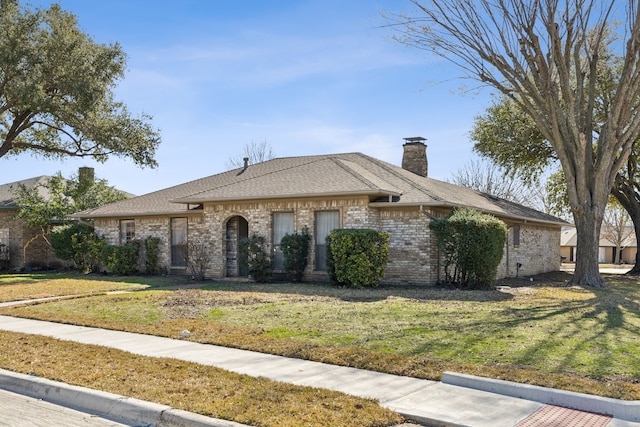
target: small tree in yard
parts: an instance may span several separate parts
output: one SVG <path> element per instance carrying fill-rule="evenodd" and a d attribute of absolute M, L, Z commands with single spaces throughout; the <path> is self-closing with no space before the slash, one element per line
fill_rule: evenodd
<path fill-rule="evenodd" d="M 301 282 L 308 263 L 308 255 L 311 236 L 307 227 L 305 227 L 301 233 L 287 234 L 282 238 L 280 246 L 284 257 L 284 268 L 291 277 L 294 282 Z"/>
<path fill-rule="evenodd" d="M 446 281 L 450 283 L 457 283 L 464 287 L 477 288 L 487 288 L 496 280 L 497 270 L 503 255 L 503 250 L 507 235 L 506 224 L 494 217 L 469 208 L 455 209 L 450 216 L 429 223 L 429 227 L 435 234 L 438 242 L 438 246 L 444 259 Z"/>
<path fill-rule="evenodd" d="M 272 277 L 273 269 L 273 262 L 267 251 L 267 245 L 264 237 L 255 234 L 249 238 L 242 239 L 240 242 L 240 251 L 247 254 L 246 259 L 243 258 L 243 262 L 247 262 L 246 266 L 250 276 L 257 282 L 262 283 L 266 282 Z"/>
<path fill-rule="evenodd" d="M 327 237 L 327 266 L 331 280 L 340 284 L 356 288 L 367 286 L 377 286 L 378 282 L 383 278 L 388 258 L 389 249 L 388 245 L 389 237 L 388 233 L 365 229 L 335 229 Z"/>
<path fill-rule="evenodd" d="M 206 271 L 211 263 L 211 251 L 207 242 L 201 238 L 192 238 L 188 240 L 188 251 L 187 262 L 189 270 L 196 280 L 203 280 L 205 277 Z"/>

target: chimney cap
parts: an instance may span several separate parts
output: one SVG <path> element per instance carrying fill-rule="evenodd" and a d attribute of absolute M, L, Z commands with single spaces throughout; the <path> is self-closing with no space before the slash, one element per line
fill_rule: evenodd
<path fill-rule="evenodd" d="M 427 139 L 422 137 L 405 137 L 407 138 L 403 138 L 406 142 L 408 144 L 420 143 L 424 143 Z"/>

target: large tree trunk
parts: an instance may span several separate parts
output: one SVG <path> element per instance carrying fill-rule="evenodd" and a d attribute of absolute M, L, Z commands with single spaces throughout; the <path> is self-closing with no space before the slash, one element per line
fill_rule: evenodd
<path fill-rule="evenodd" d="M 576 285 L 587 286 L 605 287 L 606 285 L 599 272 L 598 255 L 602 215 L 597 211 L 584 211 L 579 214 L 573 214 L 577 232 L 576 264 L 574 274 L 571 283 Z"/>
<path fill-rule="evenodd" d="M 635 213 L 635 214 L 631 216 L 634 227 L 636 237 L 636 241 L 638 241 L 638 236 L 640 236 L 640 211 Z M 626 274 L 633 275 L 640 275 L 640 250 L 636 250 L 635 264 L 631 270 Z"/>

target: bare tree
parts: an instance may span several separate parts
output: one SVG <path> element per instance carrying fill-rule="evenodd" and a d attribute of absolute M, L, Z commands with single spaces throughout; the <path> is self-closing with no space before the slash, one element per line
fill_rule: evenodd
<path fill-rule="evenodd" d="M 466 187 L 539 210 L 545 210 L 543 188 L 535 183 L 528 183 L 501 167 L 490 161 L 484 160 L 472 159 L 452 175 L 449 181 L 454 184 Z"/>
<path fill-rule="evenodd" d="M 397 39 L 404 44 L 429 51 L 452 61 L 471 78 L 496 89 L 510 99 L 532 118 L 542 134 L 549 142 L 562 166 L 567 183 L 568 196 L 577 231 L 577 261 L 572 283 L 581 285 L 606 286 L 598 267 L 598 239 L 608 197 L 617 172 L 626 162 L 640 127 L 640 104 L 636 101 L 640 95 L 640 4 L 635 0 L 622 1 L 582 0 L 571 1 L 547 0 L 411 0 L 418 9 L 417 16 L 396 16 L 391 18 L 397 31 Z M 602 53 L 610 50 L 622 53 L 622 68 L 612 85 L 611 96 L 598 98 L 597 84 L 600 67 L 607 59 Z M 614 19 L 619 20 L 624 13 L 627 25 L 620 25 L 618 39 L 610 33 Z M 606 116 L 596 137 L 594 126 L 596 106 Z M 625 4 L 626 10 L 616 9 Z"/>
<path fill-rule="evenodd" d="M 635 235 L 629 214 L 615 198 L 611 197 L 604 216 L 602 227 L 602 232 L 601 237 L 616 245 L 616 257 L 615 262 L 619 264 L 622 263 L 622 250 L 627 244 L 630 238 Z"/>
<path fill-rule="evenodd" d="M 275 157 L 271 145 L 265 140 L 260 143 L 252 142 L 244 147 L 244 155 L 231 157 L 227 160 L 226 165 L 228 169 L 232 169 L 242 167 L 244 166 L 244 159 L 246 158 L 249 164 L 254 164 L 273 159 Z"/>

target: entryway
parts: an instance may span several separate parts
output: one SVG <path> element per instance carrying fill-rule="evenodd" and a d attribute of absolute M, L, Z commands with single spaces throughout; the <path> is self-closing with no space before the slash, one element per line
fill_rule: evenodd
<path fill-rule="evenodd" d="M 226 277 L 244 277 L 248 276 L 246 262 L 242 262 L 246 259 L 246 255 L 240 249 L 240 241 L 245 238 L 248 238 L 248 223 L 246 219 L 241 216 L 234 216 L 227 221 L 225 239 L 226 237 Z"/>

